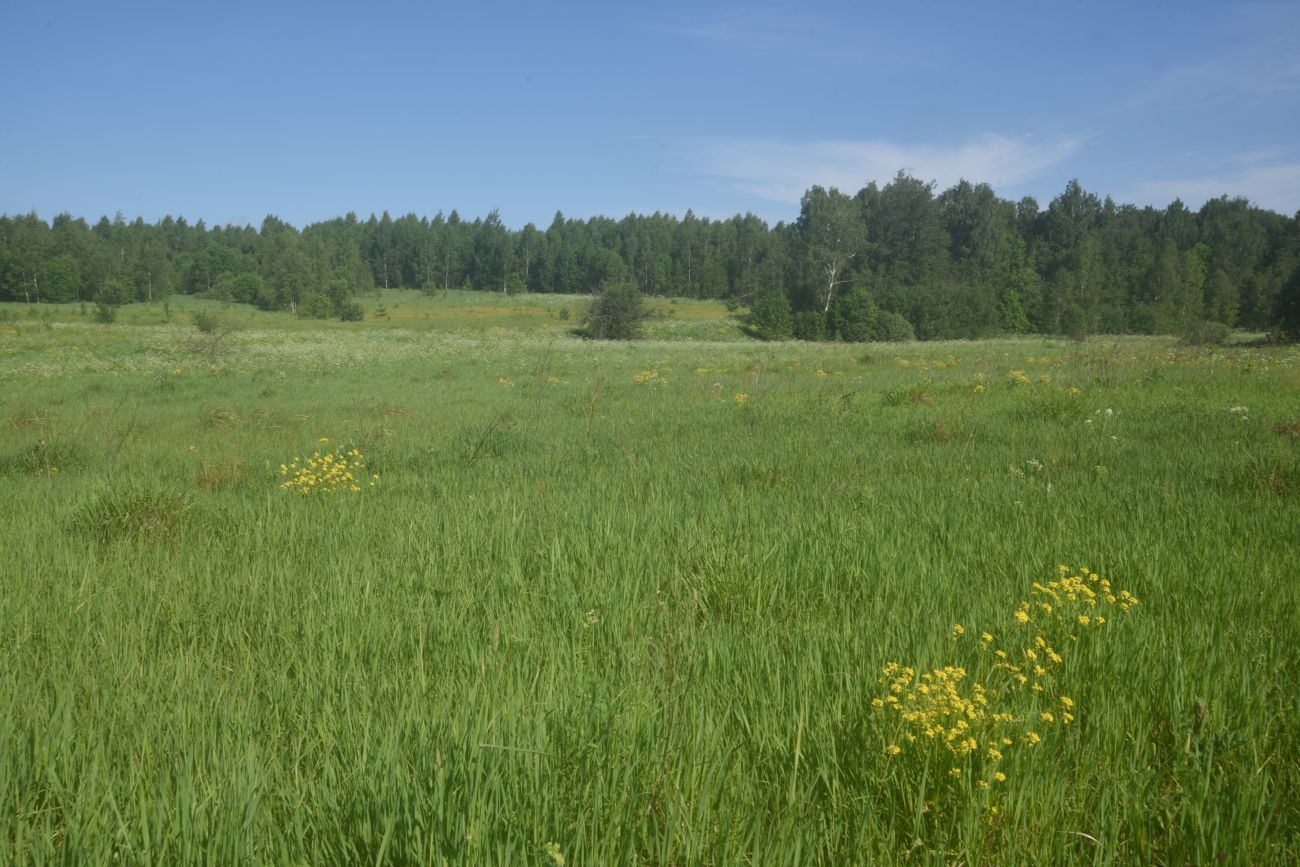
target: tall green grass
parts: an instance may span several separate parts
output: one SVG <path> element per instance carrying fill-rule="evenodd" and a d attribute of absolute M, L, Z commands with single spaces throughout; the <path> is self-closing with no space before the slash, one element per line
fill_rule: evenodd
<path fill-rule="evenodd" d="M 0 861 L 7 863 L 517 864 L 1294 863 L 1300 853 L 1297 590 L 1300 446 L 1285 424 L 1300 420 L 1300 353 L 1293 349 L 1182 350 L 1158 339 L 1076 343 L 1036 340 L 864 347 L 665 340 L 629 345 L 584 344 L 563 332 L 441 333 L 380 323 L 322 328 L 271 316 L 250 320 L 217 362 L 194 351 L 188 326 L 51 324 L 0 336 L 0 522 Z M 1079 718 L 1032 750 L 1008 751 L 1005 783 L 988 791 L 952 785 L 914 751 L 885 755 L 892 733 L 872 705 L 883 664 L 965 665 L 973 649 L 951 640 L 951 624 L 1003 632 L 1017 603 L 1060 564 L 1085 565 L 1140 596 L 1142 604 L 1069 650 L 1068 680 Z M 280 464 L 333 447 L 358 449 L 380 480 L 360 493 L 310 498 L 281 491 Z"/>

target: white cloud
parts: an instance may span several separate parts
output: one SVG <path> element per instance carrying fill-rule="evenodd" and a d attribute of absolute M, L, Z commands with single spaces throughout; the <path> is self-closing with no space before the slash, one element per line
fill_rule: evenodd
<path fill-rule="evenodd" d="M 1300 162 L 1276 163 L 1265 165 L 1251 164 L 1247 161 L 1245 167 L 1240 167 L 1243 161 L 1239 158 L 1233 161 L 1238 167 L 1234 170 L 1208 177 L 1185 179 L 1154 180 L 1137 184 L 1133 198 L 1139 201 L 1163 206 L 1177 197 L 1190 207 L 1196 208 L 1205 201 L 1225 194 L 1232 197 L 1243 196 L 1256 205 L 1288 216 L 1300 209 Z"/>
<path fill-rule="evenodd" d="M 700 168 L 704 173 L 728 180 L 738 190 L 777 202 L 797 204 L 806 190 L 813 185 L 838 188 L 852 194 L 872 180 L 885 184 L 901 169 L 922 180 L 935 181 L 942 190 L 962 179 L 988 183 L 998 190 L 1030 181 L 1077 152 L 1086 138 L 1065 138 L 1048 141 L 988 134 L 955 146 L 906 145 L 884 141 L 833 141 L 794 143 L 770 141 L 732 142 L 711 147 L 701 155 Z"/>

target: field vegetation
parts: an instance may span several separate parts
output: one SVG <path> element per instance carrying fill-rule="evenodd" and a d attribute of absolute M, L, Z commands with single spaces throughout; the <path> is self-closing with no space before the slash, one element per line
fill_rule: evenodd
<path fill-rule="evenodd" d="M 392 292 L 360 298 L 362 321 L 317 320 L 192 298 L 123 306 L 112 325 L 78 305 L 0 305 L 0 661 L 0 862 L 8 864 L 1294 864 L 1300 857 L 1300 348 L 1244 342 L 1191 347 L 1166 336 L 891 343 L 755 342 L 720 302 L 653 300 L 640 342 L 583 341 L 581 297 Z"/>

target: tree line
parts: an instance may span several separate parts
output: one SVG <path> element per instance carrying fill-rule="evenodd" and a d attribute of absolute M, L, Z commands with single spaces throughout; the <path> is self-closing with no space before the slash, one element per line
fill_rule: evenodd
<path fill-rule="evenodd" d="M 259 226 L 213 226 L 168 216 L 155 223 L 104 217 L 92 225 L 65 212 L 48 223 L 35 214 L 0 216 L 0 301 L 31 303 L 158 301 L 178 291 L 312 317 L 347 316 L 357 295 L 379 288 L 586 293 L 616 284 L 632 286 L 644 295 L 720 299 L 750 308 L 752 328 L 763 337 L 815 339 L 965 338 L 1004 333 L 1183 333 L 1206 323 L 1260 330 L 1300 330 L 1300 213 L 1290 218 L 1225 195 L 1191 211 L 1178 200 L 1163 209 L 1118 204 L 1071 183 L 1044 208 L 1030 196 L 1014 202 L 997 196 L 989 185 L 961 182 L 937 194 L 933 185 L 901 172 L 885 185 L 869 184 L 854 195 L 815 186 L 806 192 L 796 221 L 771 225 L 751 214 L 721 220 L 661 214 L 573 219 L 558 212 L 548 227 L 507 228 L 496 211 L 468 222 L 457 214 L 342 217 L 298 228 L 270 215 Z"/>

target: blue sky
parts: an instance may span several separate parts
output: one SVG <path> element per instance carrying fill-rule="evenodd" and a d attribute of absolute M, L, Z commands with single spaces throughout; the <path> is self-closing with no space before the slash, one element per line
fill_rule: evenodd
<path fill-rule="evenodd" d="M 159 218 L 168 213 L 215 223 L 253 222 L 271 212 L 299 226 L 352 211 L 482 216 L 497 207 L 508 225 L 547 224 L 557 208 L 574 217 L 660 211 L 722 217 L 750 211 L 773 222 L 797 217 L 800 193 L 812 183 L 854 191 L 870 180 L 887 181 L 901 167 L 944 188 L 962 177 L 989 182 L 1004 197 L 1035 195 L 1043 206 L 1072 178 L 1119 201 L 1164 205 L 1177 195 L 1192 206 L 1226 192 L 1290 215 L 1300 208 L 1300 3 L 805 3 L 394 3 L 96 3 L 7 1 L 0 5 L 0 212 Z"/>

